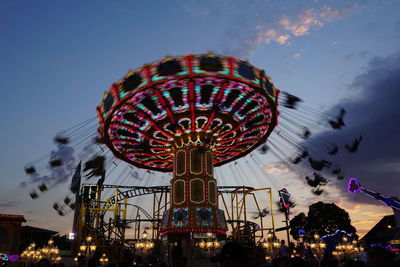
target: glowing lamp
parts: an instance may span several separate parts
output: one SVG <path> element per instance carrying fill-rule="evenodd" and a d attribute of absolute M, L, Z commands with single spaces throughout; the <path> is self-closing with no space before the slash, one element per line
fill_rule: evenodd
<path fill-rule="evenodd" d="M 215 248 L 219 248 L 221 245 L 221 243 L 217 240 L 215 241 L 214 242 L 214 246 Z"/>
<path fill-rule="evenodd" d="M 271 247 L 270 246 L 269 242 L 265 242 L 265 240 L 262 244 L 263 247 L 267 249 L 267 248 Z"/>
<path fill-rule="evenodd" d="M 90 249 L 91 251 L 95 251 L 96 249 L 96 245 L 90 245 Z"/>
<path fill-rule="evenodd" d="M 267 238 L 270 239 L 274 236 L 273 235 L 270 231 L 267 235 Z"/>
<path fill-rule="evenodd" d="M 54 244 L 54 240 L 50 239 L 49 241 L 48 239 L 48 245 L 53 245 Z"/>
<path fill-rule="evenodd" d="M 87 243 L 88 242 L 92 242 L 93 238 L 94 237 L 88 236 L 86 238 Z"/>
<path fill-rule="evenodd" d="M 154 248 L 154 243 L 153 242 L 149 242 L 145 244 L 145 248 L 147 249 L 151 249 Z"/>
<path fill-rule="evenodd" d="M 146 228 L 141 235 L 142 239 L 147 239 L 148 238 L 148 234 L 146 230 Z"/>
<path fill-rule="evenodd" d="M 87 246 L 83 244 L 83 245 L 80 246 L 80 251 L 84 252 L 85 250 L 86 252 Z"/>
<path fill-rule="evenodd" d="M 206 243 L 206 247 L 208 248 L 212 248 L 213 247 L 213 243 L 209 238 Z"/>
<path fill-rule="evenodd" d="M 206 247 L 206 243 L 203 239 L 199 244 L 200 249 L 201 248 L 205 248 Z"/>
<path fill-rule="evenodd" d="M 319 234 L 315 233 L 317 234 L 314 234 L 314 239 L 317 240 L 320 238 Z"/>

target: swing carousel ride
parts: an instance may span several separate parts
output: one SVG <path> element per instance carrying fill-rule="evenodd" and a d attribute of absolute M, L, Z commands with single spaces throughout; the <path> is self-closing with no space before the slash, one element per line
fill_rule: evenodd
<path fill-rule="evenodd" d="M 152 239 L 162 238 L 168 242 L 184 242 L 183 245 L 195 246 L 192 236 L 211 237 L 221 241 L 229 235 L 240 239 L 246 233 L 255 242 L 260 242 L 265 230 L 275 233 L 272 193 L 271 187 L 253 189 L 253 179 L 267 175 L 262 169 L 268 155 L 275 156 L 282 165 L 301 176 L 317 196 L 323 195 L 324 188 L 332 176 L 341 181 L 345 176 L 340 166 L 332 163 L 332 158 L 339 152 L 339 146 L 321 135 L 328 127 L 339 131 L 345 126 L 343 108 L 337 116 L 325 114 L 302 105 L 300 98 L 277 89 L 264 71 L 256 68 L 247 62 L 230 57 L 206 54 L 169 57 L 128 72 L 122 79 L 114 83 L 104 95 L 103 100 L 97 108 L 99 125 L 94 118 L 63 131 L 55 139 L 59 149 L 52 152 L 48 163 L 44 157 L 27 165 L 25 171 L 32 178 L 23 185 L 33 184 L 38 187 L 29 194 L 34 200 L 56 185 L 73 177 L 69 194 L 53 204 L 53 208 L 62 216 L 74 209 L 74 229 L 81 241 L 88 235 L 93 236 L 98 245 L 108 247 L 118 243 L 120 247 L 126 246 L 130 240 L 138 242 L 142 226 L 150 224 Z M 345 147 L 349 153 L 356 153 L 361 137 Z M 94 177 L 100 177 L 96 183 L 81 183 L 81 173 L 86 176 L 87 182 Z M 134 237 L 130 239 L 124 234 L 134 223 Z M 262 197 L 267 200 L 259 206 L 256 195 L 263 190 Z M 288 202 L 282 205 L 278 209 L 288 213 Z M 128 207 L 136 209 L 136 215 L 128 216 Z M 127 200 L 139 197 L 140 203 L 132 204 Z M 310 166 L 313 170 L 312 178 L 305 174 Z M 106 178 L 112 177 L 114 184 L 104 184 Z M 147 186 L 154 178 L 158 178 L 156 186 Z M 272 183 L 275 191 L 279 190 L 271 180 L 262 184 Z M 271 217 L 271 222 L 265 223 L 265 217 Z M 322 118 L 326 120 L 325 125 L 320 124 Z M 44 169 L 51 174 L 42 175 Z M 214 167 L 219 167 L 220 171 L 214 172 Z M 168 185 L 165 181 L 172 175 Z M 147 204 L 150 212 L 143 208 Z M 255 241 L 257 231 L 261 233 Z"/>

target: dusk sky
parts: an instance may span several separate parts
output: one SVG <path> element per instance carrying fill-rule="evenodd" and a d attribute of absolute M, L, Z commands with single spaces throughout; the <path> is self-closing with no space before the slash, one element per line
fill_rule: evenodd
<path fill-rule="evenodd" d="M 173 0 L 169 1 L 107 0 L 86 1 L 70 0 L 40 0 L 34 1 L 0 0 L 0 89 L 2 124 L 0 135 L 0 213 L 23 214 L 30 225 L 68 233 L 72 226 L 71 214 L 61 218 L 50 206 L 62 197 L 68 192 L 68 182 L 59 185 L 36 200 L 29 198 L 29 192 L 35 185 L 19 186 L 30 179 L 23 170 L 26 164 L 39 159 L 57 148 L 52 139 L 58 132 L 96 116 L 95 108 L 101 101 L 105 91 L 128 71 L 167 56 L 213 52 L 217 54 L 245 59 L 271 76 L 276 87 L 300 97 L 308 107 L 336 114 L 339 105 L 347 109 L 345 129 L 334 133 L 320 132 L 321 137 L 332 138 L 339 135 L 341 141 L 349 143 L 362 133 L 363 141 L 357 154 L 338 153 L 338 160 L 346 171 L 346 177 L 357 177 L 364 186 L 388 196 L 399 196 L 400 159 L 398 138 L 400 130 L 399 88 L 400 80 L 400 2 L 395 0 L 366 1 L 334 0 L 278 0 Z M 263 162 L 251 176 L 243 178 L 247 185 L 258 187 L 272 187 L 274 191 L 286 187 L 292 193 L 297 205 L 292 214 L 307 212 L 308 205 L 318 201 L 333 202 L 349 212 L 353 224 L 362 237 L 382 216 L 392 214 L 392 210 L 364 195 L 348 196 L 345 181 L 331 181 L 321 196 L 314 196 L 302 177 L 271 157 L 260 157 Z M 167 185 L 169 179 L 157 175 L 149 181 L 127 180 L 128 185 Z M 229 179 L 229 166 L 217 169 L 216 174 L 219 184 L 237 184 Z M 240 162 L 244 169 L 253 167 L 247 165 L 245 157 Z M 115 183 L 114 177 L 107 177 L 106 183 Z"/>

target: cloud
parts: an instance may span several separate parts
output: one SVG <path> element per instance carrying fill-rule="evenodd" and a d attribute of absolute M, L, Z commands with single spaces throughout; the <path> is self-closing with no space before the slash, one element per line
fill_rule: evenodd
<path fill-rule="evenodd" d="M 400 175 L 400 143 L 398 139 L 400 130 L 400 111 L 399 106 L 400 92 L 399 88 L 400 80 L 400 52 L 387 57 L 376 57 L 371 59 L 364 72 L 357 76 L 348 88 L 353 97 L 342 100 L 340 104 L 347 110 L 345 121 L 347 127 L 340 133 L 342 142 L 339 153 L 336 157 L 337 161 L 342 163 L 342 166 L 346 173 L 347 177 L 357 177 L 362 186 L 387 196 L 398 196 L 399 192 L 398 180 Z M 345 186 L 340 186 L 341 191 L 346 198 L 356 202 L 379 204 L 376 200 L 361 193 L 347 195 Z M 343 147 L 344 143 L 351 143 L 353 139 L 361 134 L 364 138 L 356 154 L 349 154 Z M 320 136 L 327 139 L 333 137 L 326 134 Z"/>
<path fill-rule="evenodd" d="M 285 35 L 281 35 L 276 39 L 277 40 L 275 41 L 281 45 L 285 44 L 289 39 L 291 37 L 287 34 L 283 34 Z"/>
<path fill-rule="evenodd" d="M 262 166 L 262 168 L 267 174 L 280 173 L 278 174 L 287 173 L 290 171 L 286 164 L 281 162 L 276 162 L 278 163 L 269 163 Z"/>
<path fill-rule="evenodd" d="M 292 55 L 293 58 L 297 58 L 300 57 L 301 54 L 300 53 L 296 53 Z"/>
<path fill-rule="evenodd" d="M 360 220 L 362 221 L 356 221 L 351 223 L 356 226 L 357 226 L 361 224 L 367 224 L 376 223 L 376 220 Z"/>
<path fill-rule="evenodd" d="M 5 203 L 0 203 L 0 207 L 16 207 L 20 204 L 22 203 L 18 201 L 9 201 Z"/>
<path fill-rule="evenodd" d="M 331 7 L 327 5 L 323 6 L 322 11 L 318 16 L 327 20 L 333 20 L 344 15 L 352 9 L 358 7 L 358 4 L 354 4 L 352 5 L 348 5 L 338 9 L 334 9 Z"/>
<path fill-rule="evenodd" d="M 224 43 L 230 43 L 228 48 L 227 46 L 222 53 L 244 58 L 248 58 L 259 45 L 267 45 L 273 42 L 280 45 L 287 45 L 291 39 L 311 34 L 312 30 L 320 28 L 329 23 L 345 15 L 353 8 L 357 7 L 357 5 L 350 5 L 336 9 L 326 5 L 321 7 L 307 8 L 298 13 L 287 15 L 287 9 L 277 10 L 275 16 L 279 18 L 278 20 L 273 20 L 266 14 L 262 14 L 262 11 L 258 10 L 255 17 L 258 21 L 256 25 L 236 25 L 235 30 L 231 30 L 225 35 Z"/>
<path fill-rule="evenodd" d="M 308 35 L 311 28 L 317 26 L 321 26 L 321 28 L 324 24 L 323 22 L 319 20 L 319 16 L 316 10 L 312 8 L 306 10 L 302 13 L 299 14 L 294 20 L 294 21 L 289 18 L 285 16 L 282 17 L 279 22 L 282 27 L 286 30 L 292 33 L 292 35 L 297 36 Z"/>
<path fill-rule="evenodd" d="M 351 62 L 353 60 L 355 56 L 354 54 L 348 54 L 344 56 L 345 61 Z"/>

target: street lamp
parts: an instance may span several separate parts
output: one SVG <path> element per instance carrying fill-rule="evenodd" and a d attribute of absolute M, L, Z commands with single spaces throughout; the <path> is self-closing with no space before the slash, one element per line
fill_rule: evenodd
<path fill-rule="evenodd" d="M 148 234 L 146 230 L 146 227 L 141 235 L 142 239 L 146 240 L 148 238 Z"/>
<path fill-rule="evenodd" d="M 279 249 L 280 247 L 280 243 L 274 236 L 271 230 L 270 230 L 267 235 L 267 239 L 265 240 L 264 238 L 263 242 L 261 242 L 262 247 L 265 249 L 267 255 L 265 259 L 269 262 L 271 262 L 273 258 L 275 258 L 278 254 Z"/>
<path fill-rule="evenodd" d="M 135 247 L 136 249 L 140 249 L 141 253 L 143 252 L 143 248 L 145 250 L 150 250 L 154 248 L 155 247 L 155 243 L 151 240 L 149 240 L 147 239 L 149 235 L 146 230 L 148 229 L 146 228 L 145 228 L 141 235 L 141 240 L 140 238 L 136 244 L 135 242 Z"/>
<path fill-rule="evenodd" d="M 207 256 L 210 257 L 211 251 L 215 252 L 217 250 L 221 247 L 221 243 L 215 238 L 211 238 L 216 236 L 212 233 L 207 233 L 206 236 L 207 237 L 206 241 L 203 239 L 199 242 L 195 244 L 198 248 L 199 247 L 202 251 L 207 252 Z"/>
<path fill-rule="evenodd" d="M 47 258 L 50 262 L 55 263 L 57 263 L 61 261 L 61 257 L 59 255 L 59 251 L 58 247 L 54 244 L 54 240 L 53 239 L 49 239 L 47 243 L 47 246 L 42 247 L 39 251 L 39 249 L 34 253 L 33 257 L 35 260 L 39 260 L 43 258 Z M 33 247 L 36 246 L 35 244 Z"/>
<path fill-rule="evenodd" d="M 105 253 L 103 253 L 102 258 L 101 256 L 99 260 L 101 265 L 106 265 L 107 264 L 109 260 Z"/>
<path fill-rule="evenodd" d="M 313 236 L 313 241 L 310 245 L 310 247 L 314 255 L 317 259 L 318 263 L 318 266 L 320 266 L 320 263 L 323 257 L 325 251 L 326 245 L 320 238 L 319 234 L 317 233 L 316 232 Z"/>
<path fill-rule="evenodd" d="M 93 254 L 96 250 L 97 247 L 93 241 L 93 237 L 91 236 L 87 236 L 80 246 L 80 251 L 85 255 L 89 255 Z"/>

